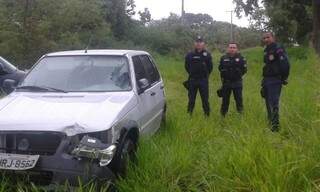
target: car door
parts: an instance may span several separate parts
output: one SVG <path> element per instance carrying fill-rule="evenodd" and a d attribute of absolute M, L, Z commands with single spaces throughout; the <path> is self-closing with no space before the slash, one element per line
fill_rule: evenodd
<path fill-rule="evenodd" d="M 160 75 L 157 69 L 150 56 L 148 55 L 140 55 L 140 59 L 145 69 L 148 79 L 150 83 L 150 88 L 146 90 L 150 97 L 148 99 L 152 100 L 151 101 L 151 109 L 150 116 L 151 114 L 150 123 L 150 125 L 151 123 L 150 130 L 147 131 L 152 133 L 156 131 L 160 126 L 163 111 L 164 107 L 164 96 L 163 83 L 160 77 Z"/>
<path fill-rule="evenodd" d="M 142 89 L 139 85 L 139 80 L 143 79 L 148 80 L 148 77 L 145 69 L 141 61 L 139 56 L 133 56 L 132 59 L 134 70 L 135 75 L 136 85 L 138 96 L 137 95 L 138 101 L 138 114 L 136 114 L 138 117 L 138 124 L 140 125 L 140 129 L 141 133 L 147 133 L 149 129 L 150 131 L 152 128 L 152 122 L 149 120 L 153 117 L 151 113 L 153 104 L 152 97 L 150 89 L 150 81 L 148 86 Z"/>

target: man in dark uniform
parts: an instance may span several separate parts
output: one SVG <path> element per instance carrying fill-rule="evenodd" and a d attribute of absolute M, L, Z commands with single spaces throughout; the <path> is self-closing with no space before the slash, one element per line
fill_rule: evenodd
<path fill-rule="evenodd" d="M 196 97 L 198 90 L 199 90 L 202 101 L 202 105 L 205 115 L 209 116 L 210 112 L 210 108 L 208 98 L 209 100 L 208 79 L 209 76 L 212 71 L 213 67 L 211 54 L 205 49 L 205 43 L 202 37 L 198 36 L 195 42 L 194 47 L 195 47 L 194 51 L 188 53 L 185 58 L 185 68 L 189 75 L 188 82 L 188 95 L 189 99 L 188 108 L 188 113 L 192 114 L 195 104 Z"/>
<path fill-rule="evenodd" d="M 279 100 L 280 98 L 282 85 L 287 85 L 287 80 L 289 75 L 290 67 L 287 54 L 283 47 L 276 43 L 273 33 L 269 32 L 263 34 L 263 40 L 266 46 L 264 53 L 264 62 L 265 64 L 263 68 L 263 75 L 261 95 L 265 98 L 266 106 L 268 114 L 268 119 L 271 124 L 272 130 L 274 132 L 279 131 Z"/>
<path fill-rule="evenodd" d="M 247 67 L 246 60 L 238 51 L 238 47 L 236 43 L 229 43 L 227 50 L 227 54 L 221 57 L 220 62 L 219 69 L 221 77 L 222 83 L 222 88 L 218 91 L 218 95 L 222 97 L 221 113 L 224 117 L 228 111 L 231 93 L 233 92 L 234 98 L 236 102 L 236 107 L 238 112 L 240 113 L 243 111 L 242 88 L 243 87 L 242 82 L 242 77 L 247 71 Z"/>

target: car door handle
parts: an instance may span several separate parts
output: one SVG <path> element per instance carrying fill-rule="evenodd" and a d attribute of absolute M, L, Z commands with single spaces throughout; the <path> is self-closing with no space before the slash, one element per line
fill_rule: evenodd
<path fill-rule="evenodd" d="M 164 89 L 164 85 L 161 85 L 160 88 L 161 90 Z"/>
<path fill-rule="evenodd" d="M 150 92 L 152 93 L 149 95 L 154 96 L 157 94 L 155 92 Z"/>

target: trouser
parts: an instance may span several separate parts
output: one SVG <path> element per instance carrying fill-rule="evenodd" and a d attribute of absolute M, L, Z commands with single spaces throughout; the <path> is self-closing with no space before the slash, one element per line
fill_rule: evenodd
<path fill-rule="evenodd" d="M 279 102 L 281 93 L 282 85 L 281 83 L 273 83 L 271 84 L 266 84 L 263 86 L 265 97 L 265 101 L 268 115 L 268 119 L 272 126 L 272 130 L 276 132 L 279 128 Z"/>
<path fill-rule="evenodd" d="M 208 99 L 209 99 L 208 80 L 209 79 L 190 79 L 189 82 L 188 96 L 189 98 L 188 109 L 188 113 L 192 114 L 195 104 L 197 94 L 198 90 L 199 90 L 202 102 L 202 105 L 204 113 L 208 116 L 210 113 L 210 108 Z"/>
<path fill-rule="evenodd" d="M 243 111 L 243 107 L 242 90 L 242 86 L 240 87 L 233 88 L 225 86 L 223 88 L 223 93 L 221 109 L 221 113 L 224 117 L 227 114 L 229 106 L 231 93 L 233 93 L 233 94 L 236 104 L 237 111 L 241 113 Z"/>

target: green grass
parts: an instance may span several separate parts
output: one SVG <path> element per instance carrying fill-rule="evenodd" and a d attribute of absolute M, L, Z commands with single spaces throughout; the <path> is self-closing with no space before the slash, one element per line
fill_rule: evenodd
<path fill-rule="evenodd" d="M 245 77 L 244 84 L 244 99 L 245 111 L 242 116 L 238 115 L 235 110 L 234 101 L 231 102 L 229 115 L 224 119 L 221 118 L 219 112 L 221 101 L 216 95 L 216 90 L 220 87 L 220 82 L 217 67 L 218 55 L 214 55 L 215 61 L 215 67 L 210 79 L 210 101 L 212 112 L 211 118 L 204 118 L 201 106 L 200 97 L 198 97 L 194 114 L 191 118 L 186 114 L 187 94 L 181 84 L 187 77 L 184 69 L 183 60 L 163 57 L 156 58 L 165 82 L 168 107 L 167 124 L 155 137 L 141 139 L 138 153 L 139 161 L 138 165 L 131 168 L 128 177 L 118 182 L 120 191 L 140 192 L 213 191 L 304 191 L 320 191 L 320 120 L 319 103 L 320 92 L 319 64 L 318 59 L 311 50 L 303 48 L 295 48 L 289 50 L 292 68 L 288 86 L 283 89 L 281 100 L 281 133 L 272 133 L 267 123 L 265 106 L 259 92 L 261 80 L 262 60 L 262 47 L 243 51 L 248 61 L 248 73 Z"/>
<path fill-rule="evenodd" d="M 214 54 L 215 64 L 213 73 L 210 78 L 210 103 L 212 110 L 211 118 L 204 118 L 201 106 L 200 97 L 198 96 L 194 114 L 191 118 L 186 114 L 187 94 L 181 83 L 187 78 L 182 58 L 157 57 L 156 59 L 165 82 L 168 108 L 167 119 L 167 124 L 153 137 L 141 139 L 138 154 L 138 165 L 132 165 L 126 178 L 118 181 L 119 190 L 123 192 L 163 192 L 250 191 L 272 192 L 295 191 L 320 191 L 320 87 L 320 63 L 312 50 L 305 48 L 295 48 L 289 50 L 292 66 L 291 75 L 289 79 L 289 85 L 283 89 L 281 101 L 281 133 L 272 133 L 267 123 L 265 106 L 259 92 L 260 88 L 262 64 L 262 48 L 255 48 L 243 51 L 248 61 L 248 72 L 244 80 L 244 101 L 245 111 L 242 116 L 236 113 L 234 101 L 231 102 L 229 113 L 225 119 L 221 118 L 219 113 L 221 101 L 216 95 L 216 91 L 220 86 L 220 81 L 217 69 L 217 61 L 220 54 Z M 0 187 L 0 191 L 8 191 L 8 187 L 13 190 L 20 191 L 42 191 L 34 186 L 29 187 L 24 185 L 12 186 L 5 178 Z M 89 187 L 82 187 L 77 191 L 95 191 Z"/>

